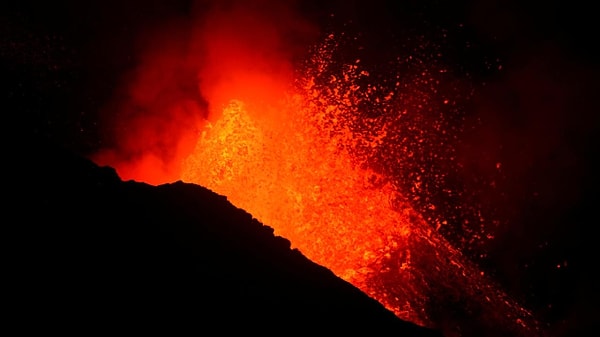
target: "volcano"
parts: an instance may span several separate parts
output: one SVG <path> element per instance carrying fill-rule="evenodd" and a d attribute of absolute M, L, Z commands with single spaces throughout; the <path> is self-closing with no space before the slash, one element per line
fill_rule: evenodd
<path fill-rule="evenodd" d="M 132 331 L 245 328 L 280 333 L 302 330 L 340 332 L 363 328 L 372 333 L 439 334 L 449 337 L 556 337 L 585 335 L 596 327 L 598 294 L 592 273 L 595 239 L 589 232 L 597 191 L 598 69 L 592 11 L 556 0 L 542 5 L 518 2 L 462 1 L 447 4 L 437 1 L 309 1 L 303 2 L 178 0 L 166 2 L 22 2 L 0 4 L 0 64 L 4 119 L 4 165 L 7 189 L 11 292 L 14 321 L 26 329 L 111 329 L 123 326 Z"/>
<path fill-rule="evenodd" d="M 22 330 L 29 333 L 56 332 L 75 334 L 124 332 L 133 333 L 232 333 L 237 332 L 293 335 L 299 333 L 392 333 L 409 336 L 442 336 L 437 332 L 402 320 L 356 288 L 291 248 L 289 240 L 274 236 L 272 229 L 260 223 L 248 213 L 232 205 L 226 198 L 200 186 L 179 182 L 158 186 L 121 180 L 112 168 L 101 167 L 60 147 L 40 143 L 29 149 L 31 156 L 18 171 L 29 179 L 13 194 L 16 209 L 25 210 L 19 217 L 18 235 L 12 236 L 17 265 L 13 275 L 11 310 Z"/>

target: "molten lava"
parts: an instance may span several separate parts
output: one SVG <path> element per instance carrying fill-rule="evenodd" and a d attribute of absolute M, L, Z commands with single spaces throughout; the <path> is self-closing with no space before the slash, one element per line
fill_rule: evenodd
<path fill-rule="evenodd" d="M 387 177 L 369 167 L 368 158 L 360 149 L 367 148 L 374 152 L 388 139 L 399 135 L 388 135 L 389 122 L 382 118 L 360 118 L 355 92 L 358 88 L 356 81 L 369 75 L 358 67 L 359 61 L 342 68 L 342 75 L 329 77 L 325 86 L 316 84 L 327 70 L 328 48 L 322 48 L 309 63 L 311 68 L 290 92 L 269 102 L 246 102 L 232 99 L 215 123 L 208 123 L 199 136 L 196 146 L 182 166 L 181 180 L 207 187 L 227 197 L 235 205 L 246 210 L 263 223 L 274 228 L 276 234 L 288 238 L 294 246 L 312 260 L 326 267 L 379 301 L 401 318 L 423 325 L 432 325 L 427 309 L 431 302 L 427 297 L 436 292 L 436 282 L 451 288 L 459 287 L 473 298 L 482 296 L 497 307 L 508 306 L 520 323 L 524 321 L 520 316 L 530 314 L 492 286 L 492 282 L 437 233 L 409 203 L 407 195 Z M 501 313 L 495 320 L 505 320 Z M 391 98 L 396 93 L 390 92 L 386 97 Z"/>
<path fill-rule="evenodd" d="M 274 228 L 276 234 L 289 239 L 292 245 L 313 261 L 326 267 L 380 302 L 402 319 L 450 331 L 448 337 L 462 324 L 441 316 L 440 310 L 465 310 L 464 317 L 489 322 L 489 326 L 503 326 L 517 335 L 538 330 L 538 324 L 527 311 L 503 292 L 467 258 L 437 231 L 447 221 L 424 216 L 414 205 L 435 210 L 435 201 L 420 199 L 418 191 L 425 191 L 423 175 L 440 173 L 423 168 L 403 179 L 413 179 L 401 185 L 389 172 L 404 172 L 403 168 L 414 162 L 424 142 L 437 141 L 419 133 L 418 119 L 412 119 L 410 127 L 399 128 L 407 114 L 415 113 L 404 100 L 408 98 L 420 107 L 423 102 L 439 100 L 441 105 L 450 103 L 448 97 L 436 98 L 407 88 L 406 81 L 396 74 L 392 84 L 378 85 L 369 82 L 370 73 L 360 67 L 360 60 L 354 59 L 345 64 L 334 64 L 331 57 L 338 37 L 333 34 L 312 54 L 289 85 L 281 84 L 287 70 L 257 67 L 260 53 L 254 53 L 247 41 L 238 51 L 230 45 L 234 42 L 226 29 L 210 53 L 201 60 L 212 67 L 210 72 L 203 70 L 197 85 L 208 101 L 211 115 L 199 121 L 201 105 L 192 100 L 173 99 L 173 104 L 164 104 L 169 112 L 157 116 L 175 116 L 185 127 L 175 127 L 172 121 L 156 122 L 169 125 L 167 133 L 184 132 L 183 138 L 151 145 L 153 149 L 175 148 L 169 159 L 175 165 L 167 166 L 159 153 L 149 151 L 133 160 L 104 153 L 95 158 L 97 162 L 114 166 L 122 177 L 154 183 L 176 179 L 205 186 L 226 197 L 235 205 L 247 211 L 264 224 Z M 133 122 L 124 134 L 125 143 L 130 144 L 158 137 L 152 128 Z M 420 84 L 430 87 L 440 83 L 435 74 L 422 71 Z M 144 76 L 137 82 L 141 86 L 152 87 L 154 78 Z M 433 123 L 441 135 L 446 132 L 439 123 Z M 243 63 L 246 51 L 252 56 Z M 183 69 L 194 68 L 188 61 Z M 132 131 L 136 126 L 146 131 Z M 375 156 L 384 158 L 375 163 Z M 380 166 L 392 163 L 393 168 Z"/>
<path fill-rule="evenodd" d="M 378 259 L 390 259 L 392 253 L 400 247 L 405 247 L 411 224 L 419 218 L 411 212 L 397 213 L 391 210 L 392 186 L 372 170 L 357 168 L 349 151 L 340 148 L 316 122 L 324 119 L 299 97 L 292 97 L 286 106 L 276 107 L 280 112 L 291 117 L 287 124 L 251 118 L 251 108 L 238 101 L 233 101 L 224 110 L 221 119 L 204 131 L 196 147 L 183 166 L 182 180 L 205 186 L 227 197 L 234 204 L 248 211 L 263 223 L 273 227 L 278 235 L 288 238 L 293 245 L 314 261 L 329 268 L 335 273 L 367 290 L 364 281 Z M 406 258 L 396 263 L 406 267 L 410 262 Z"/>

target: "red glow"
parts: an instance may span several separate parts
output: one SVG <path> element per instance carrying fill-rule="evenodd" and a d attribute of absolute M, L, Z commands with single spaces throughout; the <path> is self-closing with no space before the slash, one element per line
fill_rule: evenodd
<path fill-rule="evenodd" d="M 441 323 L 431 317 L 430 309 L 440 288 L 466 297 L 482 306 L 483 316 L 501 324 L 538 329 L 529 313 L 494 286 L 492 282 L 437 232 L 445 219 L 425 219 L 412 204 L 419 202 L 434 210 L 435 203 L 413 199 L 424 186 L 420 175 L 411 177 L 409 193 L 381 170 L 372 167 L 369 152 L 377 152 L 398 166 L 409 165 L 420 149 L 418 144 L 433 141 L 413 122 L 407 129 L 411 134 L 401 134 L 396 124 L 405 122 L 402 116 L 418 113 L 407 109 L 398 99 L 418 101 L 433 99 L 416 89 L 438 82 L 436 73 L 423 73 L 415 90 L 406 90 L 403 78 L 391 86 L 368 84 L 370 74 L 360 66 L 360 59 L 332 67 L 331 55 L 338 37 L 332 34 L 310 54 L 301 55 L 307 59 L 299 76 L 292 61 L 300 55 L 297 46 L 290 46 L 285 37 L 313 32 L 310 27 L 281 7 L 274 17 L 250 7 L 217 7 L 190 29 L 182 42 L 172 35 L 154 40 L 124 92 L 126 97 L 116 105 L 121 114 L 108 124 L 115 136 L 115 146 L 98 154 L 95 162 L 114 166 L 124 180 L 132 179 L 156 185 L 177 180 L 199 184 L 227 197 L 233 204 L 246 210 L 263 223 L 274 228 L 276 234 L 288 238 L 292 244 L 313 261 L 325 266 L 379 301 L 401 318 L 419 324 L 440 327 Z M 376 117 L 366 117 L 362 108 L 372 97 L 380 97 L 376 103 L 387 112 Z M 439 104 L 448 105 L 452 98 L 440 97 Z M 389 144 L 399 144 L 391 153 Z"/>

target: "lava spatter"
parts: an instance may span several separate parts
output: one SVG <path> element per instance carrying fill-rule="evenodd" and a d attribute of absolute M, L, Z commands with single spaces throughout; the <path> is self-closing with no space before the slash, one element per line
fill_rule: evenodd
<path fill-rule="evenodd" d="M 187 71 L 198 72 L 184 78 L 194 78 L 209 112 L 204 120 L 190 119 L 192 126 L 185 124 L 185 117 L 205 114 L 205 106 L 186 96 L 170 95 L 181 86 L 177 81 L 183 76 L 143 76 L 130 87 L 157 95 L 167 112 L 159 115 L 168 121 L 170 115 L 183 116 L 167 130 L 168 142 L 161 142 L 159 148 L 174 144 L 186 150 L 177 150 L 169 177 L 204 186 L 224 196 L 285 238 L 311 260 L 328 268 L 378 301 L 402 319 L 442 330 L 446 336 L 487 335 L 492 331 L 515 336 L 539 335 L 540 326 L 529 312 L 509 296 L 472 262 L 447 234 L 459 229 L 467 219 L 486 220 L 478 211 L 460 199 L 462 191 L 460 184 L 451 180 L 456 158 L 454 146 L 461 129 L 460 102 L 470 95 L 469 90 L 454 87 L 452 73 L 440 60 L 443 56 L 434 44 L 419 36 L 413 38 L 412 45 L 406 52 L 376 66 L 363 60 L 358 53 L 346 54 L 349 45 L 360 43 L 355 37 L 336 32 L 326 35 L 289 78 L 290 62 L 277 63 L 277 54 L 260 49 L 280 50 L 279 40 L 266 20 L 236 20 L 248 12 L 240 11 L 235 18 L 209 21 L 206 35 L 200 28 L 200 42 L 193 40 L 181 50 L 194 50 L 178 61 L 176 51 L 154 63 L 176 74 Z M 130 178 L 142 180 L 148 176 L 144 170 L 158 165 L 133 164 L 114 158 L 108 162 Z M 263 31 L 238 33 L 239 22 L 246 22 L 245 30 L 255 24 L 268 31 L 268 41 L 256 44 L 250 42 Z M 133 144 L 137 154 L 147 132 L 129 133 L 122 145 Z M 184 147 L 177 136 L 177 127 L 186 125 Z M 161 109 L 149 103 L 152 112 Z M 139 129 L 150 130 L 142 122 Z M 149 121 L 142 116 L 135 120 Z"/>
<path fill-rule="evenodd" d="M 328 63 L 336 37 L 331 34 L 307 64 L 308 68 L 298 79 L 294 90 L 268 104 L 233 100 L 223 111 L 221 118 L 204 130 L 194 149 L 183 165 L 182 180 L 205 186 L 227 197 L 232 203 L 248 211 L 265 224 L 274 228 L 277 235 L 288 238 L 292 244 L 312 260 L 326 267 L 382 303 L 399 317 L 422 325 L 435 326 L 440 324 L 434 298 L 446 299 L 446 309 L 452 311 L 456 301 L 466 306 L 466 311 L 456 315 L 473 316 L 489 325 L 501 322 L 508 329 L 539 329 L 529 313 L 504 293 L 466 257 L 438 232 L 441 220 L 431 224 L 412 204 L 417 203 L 423 181 L 418 175 L 412 182 L 412 191 L 405 192 L 386 171 L 372 168 L 373 153 L 399 145 L 397 152 L 378 154 L 397 164 L 414 167 L 420 148 L 408 146 L 413 142 L 420 144 L 431 140 L 418 137 L 411 142 L 398 140 L 404 137 L 397 125 L 401 121 L 390 119 L 391 114 L 401 119 L 409 102 L 402 105 L 395 100 L 376 102 L 388 112 L 366 118 L 360 108 L 369 106 L 369 93 L 378 89 L 373 85 L 362 92 L 357 82 L 370 75 L 360 68 L 360 60 L 332 69 Z M 413 123 L 406 130 L 419 132 L 419 119 L 407 120 Z M 397 90 L 388 92 L 384 97 L 407 96 Z M 265 116 L 286 116 L 281 119 L 271 119 Z M 429 199 L 430 207 L 435 208 L 435 203 Z M 416 171 L 424 176 L 430 172 Z"/>

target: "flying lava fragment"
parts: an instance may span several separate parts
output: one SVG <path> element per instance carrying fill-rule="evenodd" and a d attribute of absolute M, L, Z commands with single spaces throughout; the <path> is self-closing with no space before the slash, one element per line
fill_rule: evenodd
<path fill-rule="evenodd" d="M 505 293 L 465 255 L 442 235 L 439 229 L 454 219 L 424 213 L 423 209 L 436 210 L 435 198 L 421 197 L 431 188 L 426 185 L 445 178 L 442 169 L 420 165 L 428 158 L 452 161 L 451 137 L 456 131 L 445 114 L 454 97 L 437 96 L 449 72 L 442 66 L 415 55 L 398 57 L 388 67 L 385 80 L 366 69 L 358 58 L 340 58 L 341 42 L 350 38 L 342 32 L 329 32 L 305 53 L 289 52 L 289 35 L 311 32 L 310 28 L 283 8 L 276 19 L 257 8 L 218 6 L 200 20 L 187 25 L 181 41 L 168 34 L 154 39 L 123 89 L 124 97 L 114 105 L 119 112 L 107 123 L 114 137 L 113 144 L 96 155 L 96 162 L 113 166 L 122 178 L 157 184 L 177 180 L 204 186 L 228 198 L 234 205 L 247 211 L 264 224 L 274 228 L 275 234 L 289 239 L 293 247 L 357 287 L 405 320 L 442 330 L 449 336 L 460 336 L 465 326 L 477 324 L 490 329 L 501 327 L 516 337 L 538 335 L 540 327 L 533 315 Z M 420 71 L 401 71 L 412 65 Z M 450 318 L 441 311 L 453 313 Z M 288 30 L 280 30 L 284 22 Z"/>

